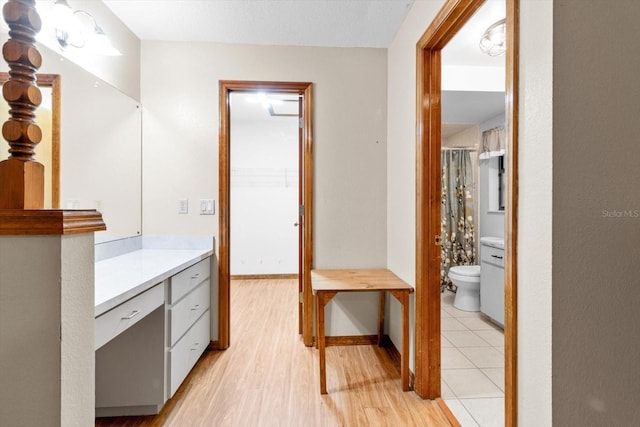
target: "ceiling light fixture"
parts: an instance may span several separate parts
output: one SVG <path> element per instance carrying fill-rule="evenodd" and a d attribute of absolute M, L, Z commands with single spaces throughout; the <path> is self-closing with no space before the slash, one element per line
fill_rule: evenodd
<path fill-rule="evenodd" d="M 253 96 L 246 96 L 245 101 L 249 103 L 260 103 L 265 109 L 269 109 L 273 105 L 279 105 L 283 103 L 283 101 L 279 99 L 267 97 L 266 93 L 260 92 Z"/>
<path fill-rule="evenodd" d="M 506 50 L 506 20 L 503 19 L 496 22 L 486 29 L 482 37 L 479 44 L 481 51 L 491 56 L 497 56 L 503 54 Z"/>

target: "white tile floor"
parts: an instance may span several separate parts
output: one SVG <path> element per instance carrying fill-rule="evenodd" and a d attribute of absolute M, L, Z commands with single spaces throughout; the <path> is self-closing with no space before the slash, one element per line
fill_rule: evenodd
<path fill-rule="evenodd" d="M 504 340 L 503 331 L 479 312 L 464 312 L 453 307 L 454 293 L 446 291 L 442 294 L 441 317 L 442 352 L 441 359 L 442 385 L 442 396 L 450 409 L 463 427 L 504 427 Z"/>

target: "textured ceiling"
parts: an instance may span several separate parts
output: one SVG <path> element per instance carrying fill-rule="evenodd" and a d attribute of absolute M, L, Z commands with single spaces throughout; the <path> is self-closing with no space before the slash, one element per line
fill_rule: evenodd
<path fill-rule="evenodd" d="M 173 41 L 340 47 L 368 47 L 385 48 L 389 46 L 415 0 L 102 0 L 141 40 Z M 443 65 L 504 67 L 504 56 L 490 57 L 480 52 L 478 45 L 480 37 L 486 28 L 505 16 L 505 0 L 488 0 L 443 50 Z M 446 123 L 474 123 L 481 122 L 504 111 L 504 95 L 500 93 L 476 92 L 442 94 L 449 102 L 443 102 L 443 118 Z M 245 118 L 267 115 L 260 105 L 236 105 L 237 115 Z M 429 23 L 425 21 L 425 30 Z"/>
<path fill-rule="evenodd" d="M 141 40 L 186 41 L 255 44 L 342 47 L 388 47 L 415 0 L 112 0 L 102 0 Z"/>

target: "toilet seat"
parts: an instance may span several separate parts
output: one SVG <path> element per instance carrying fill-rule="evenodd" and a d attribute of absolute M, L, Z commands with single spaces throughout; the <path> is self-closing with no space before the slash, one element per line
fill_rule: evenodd
<path fill-rule="evenodd" d="M 468 277 L 480 276 L 481 272 L 481 269 L 479 265 L 464 265 L 460 266 L 455 266 L 450 268 L 449 273 L 451 274 Z"/>

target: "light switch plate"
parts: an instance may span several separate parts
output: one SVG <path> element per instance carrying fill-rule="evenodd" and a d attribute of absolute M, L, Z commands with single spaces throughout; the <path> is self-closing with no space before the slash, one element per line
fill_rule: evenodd
<path fill-rule="evenodd" d="M 188 212 L 188 199 L 179 199 L 178 213 L 181 214 L 187 214 Z"/>
<path fill-rule="evenodd" d="M 200 215 L 214 215 L 215 213 L 215 201 L 212 199 L 200 199 Z"/>

